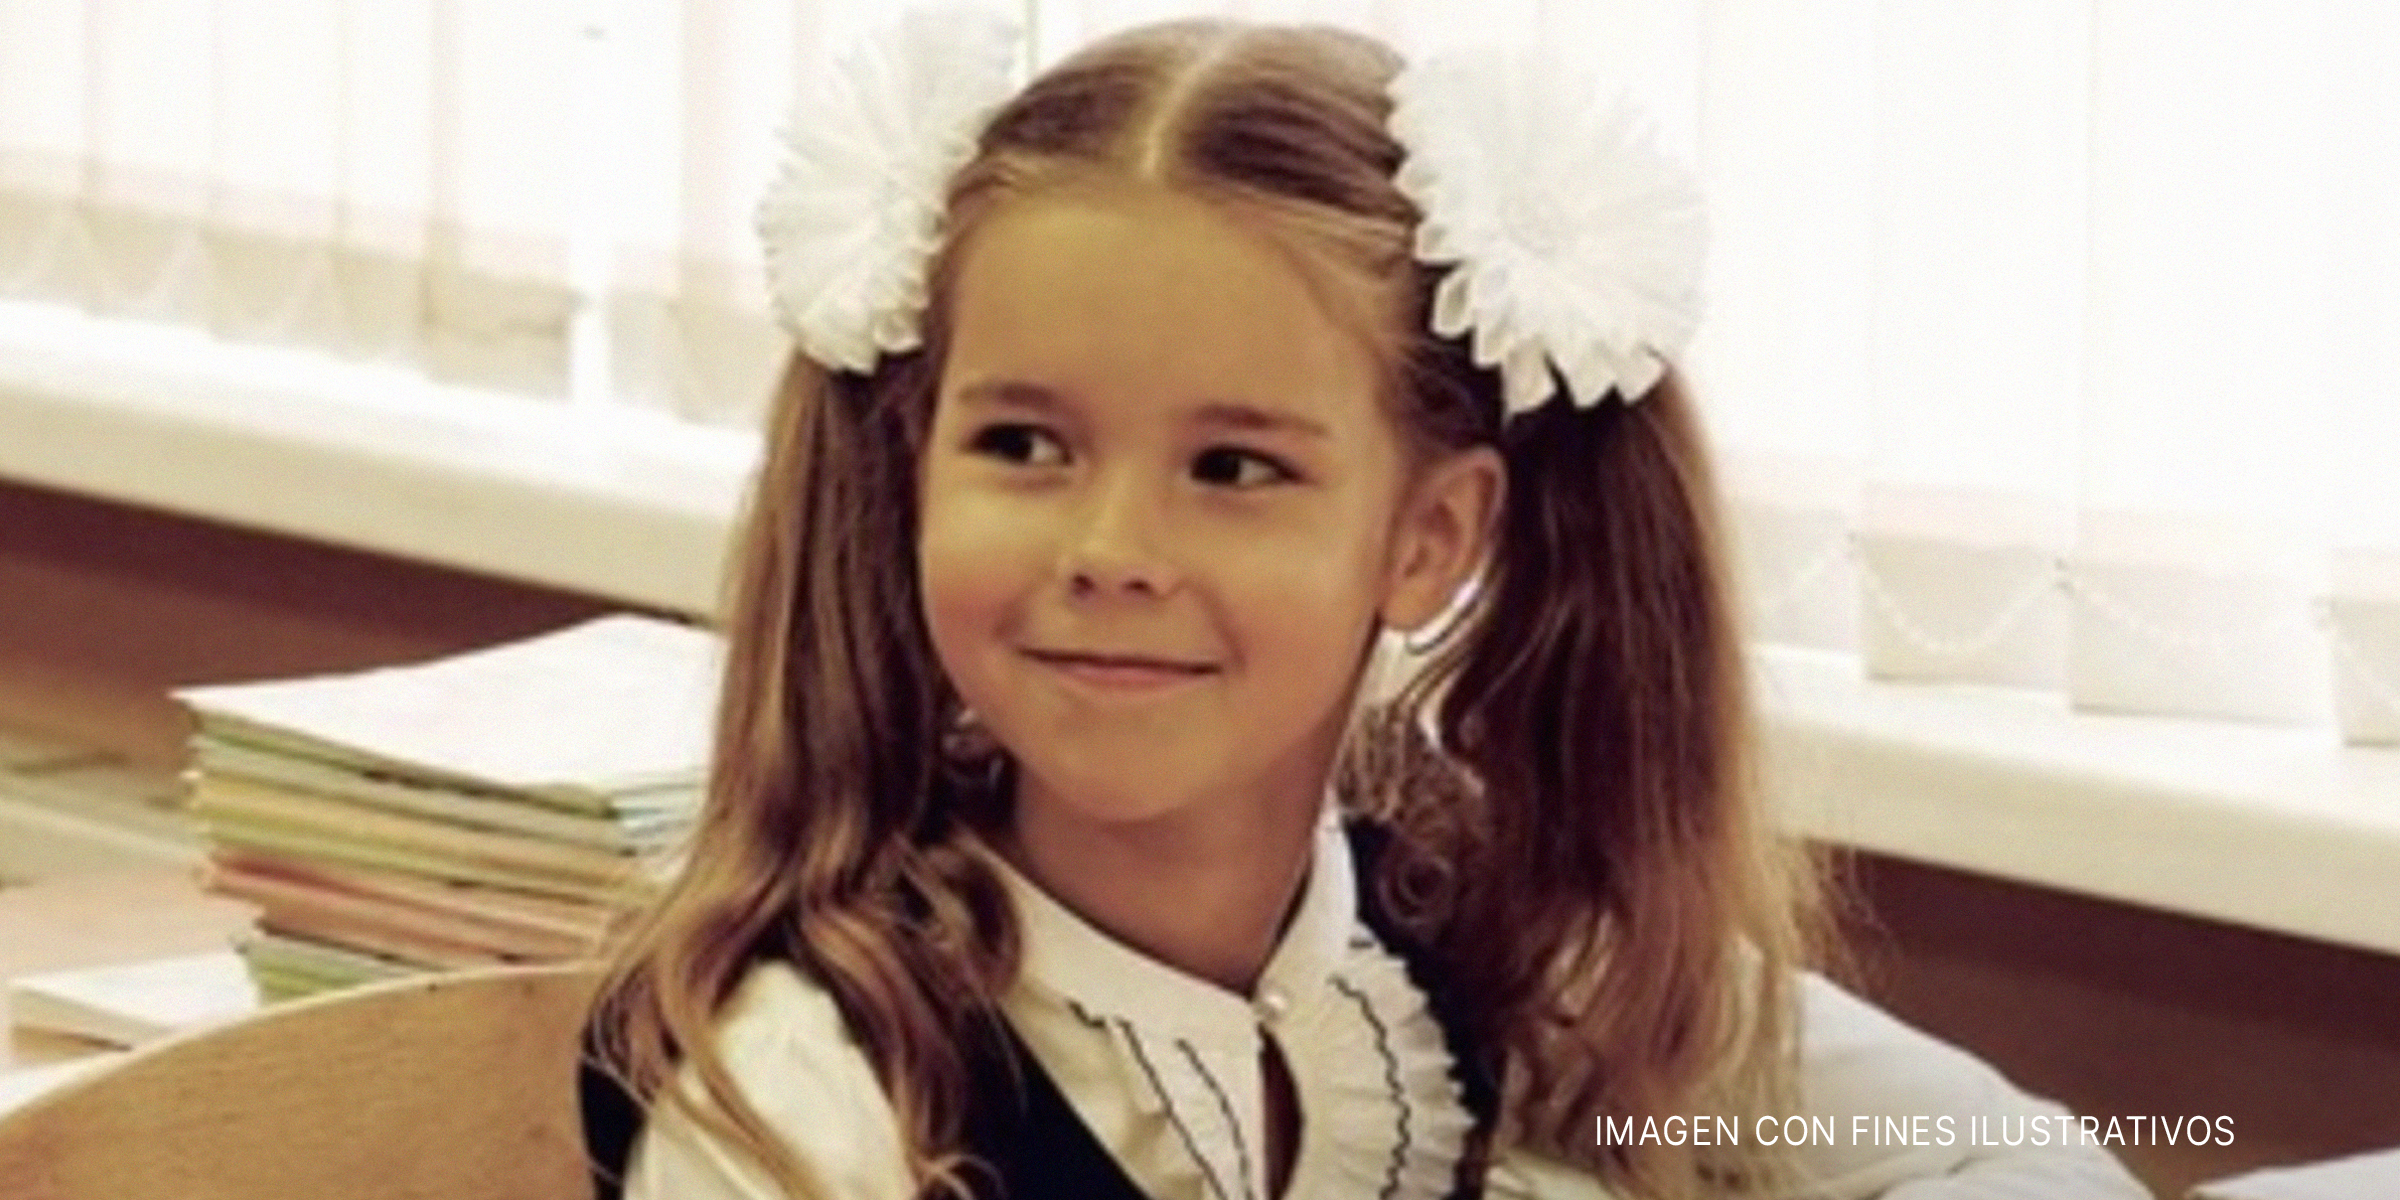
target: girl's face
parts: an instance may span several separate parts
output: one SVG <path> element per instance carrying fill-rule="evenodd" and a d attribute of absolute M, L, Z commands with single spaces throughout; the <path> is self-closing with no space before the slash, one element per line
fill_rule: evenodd
<path fill-rule="evenodd" d="M 1408 570 L 1403 447 L 1378 398 L 1376 366 L 1365 346 L 1336 326 L 1278 248 L 1222 210 L 1161 188 L 1132 184 L 1013 201 L 989 215 L 963 248 L 949 296 L 950 341 L 922 469 L 920 574 L 933 647 L 962 698 L 1020 766 L 1019 806 L 1050 805 L 1049 815 L 1118 823 L 1212 810 L 1238 818 L 1261 804 L 1314 804 L 1320 796 L 1372 630 L 1427 587 Z"/>

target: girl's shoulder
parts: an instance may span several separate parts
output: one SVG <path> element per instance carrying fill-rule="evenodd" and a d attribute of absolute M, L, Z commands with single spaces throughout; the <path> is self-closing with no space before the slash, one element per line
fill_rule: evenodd
<path fill-rule="evenodd" d="M 722 1009 L 715 1029 L 719 1052 L 746 1098 L 774 1125 L 782 1115 L 817 1124 L 846 1114 L 863 1118 L 855 1123 L 863 1134 L 876 1125 L 896 1126 L 896 1119 L 872 1067 L 831 993 L 791 963 L 779 960 L 763 960 L 751 966 Z"/>
<path fill-rule="evenodd" d="M 906 1160 L 897 1115 L 829 992 L 787 962 L 763 961 L 750 968 L 721 1011 L 715 1030 L 716 1047 L 737 1091 L 829 1194 L 871 1200 L 908 1197 Z M 777 1197 L 783 1194 L 752 1164 L 673 1106 L 655 1107 L 628 1166 L 627 1200 L 649 1197 Z M 695 1100 L 704 1095 L 696 1073 L 685 1069 L 676 1085 Z"/>
<path fill-rule="evenodd" d="M 750 966 L 722 1008 L 715 1028 L 720 1050 L 725 1051 L 739 1076 L 742 1052 L 762 1053 L 799 1052 L 822 1054 L 844 1050 L 855 1056 L 857 1047 L 831 994 L 791 963 L 778 959 L 763 959 Z"/>

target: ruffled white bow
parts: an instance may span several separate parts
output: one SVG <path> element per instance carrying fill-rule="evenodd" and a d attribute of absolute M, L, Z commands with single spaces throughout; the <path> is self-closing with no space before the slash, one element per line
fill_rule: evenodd
<path fill-rule="evenodd" d="M 804 86 L 783 133 L 787 153 L 757 212 L 772 300 L 779 318 L 809 357 L 826 367 L 862 373 L 871 370 L 880 354 L 908 351 L 919 345 L 929 263 L 939 243 L 945 193 L 951 176 L 972 157 L 981 126 L 1018 85 L 1021 38 L 1013 22 L 985 8 L 912 9 L 859 50 Z"/>
<path fill-rule="evenodd" d="M 1705 214 L 1694 182 L 1646 141 L 1631 105 L 1599 95 L 1593 81 L 1569 72 L 1556 57 L 1466 50 L 1430 57 L 1407 67 L 1393 83 L 1389 128 L 1407 153 L 1395 181 L 1423 213 L 1413 248 L 1420 261 L 1451 267 L 1436 290 L 1431 324 L 1443 336 L 1469 335 L 1475 362 L 1502 372 L 1507 411 L 1524 413 L 1553 396 L 1553 366 L 1577 405 L 1589 406 L 1613 391 L 1628 402 L 1648 393 L 1696 329 Z"/>

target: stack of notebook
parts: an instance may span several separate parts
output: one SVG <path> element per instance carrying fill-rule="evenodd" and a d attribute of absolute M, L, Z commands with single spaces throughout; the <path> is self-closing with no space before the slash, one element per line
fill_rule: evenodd
<path fill-rule="evenodd" d="M 697 629 L 641 617 L 611 616 L 529 640 L 436 661 L 339 676 L 191 688 L 176 694 L 195 714 L 188 805 L 203 829 L 213 889 L 259 906 L 259 929 L 241 950 L 263 995 L 274 999 L 422 970 L 569 958 L 592 953 L 616 918 L 656 894 L 698 809 L 718 667 L 718 641 Z"/>

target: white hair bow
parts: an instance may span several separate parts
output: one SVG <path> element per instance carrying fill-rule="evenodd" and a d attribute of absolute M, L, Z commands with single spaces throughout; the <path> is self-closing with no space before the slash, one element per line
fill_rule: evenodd
<path fill-rule="evenodd" d="M 783 132 L 786 156 L 757 211 L 771 296 L 779 321 L 795 335 L 804 354 L 826 367 L 862 373 L 872 369 L 879 355 L 918 347 L 930 262 L 939 242 L 945 191 L 950 177 L 972 157 L 980 127 L 1019 85 L 1021 36 L 1014 22 L 984 7 L 912 8 L 872 40 L 804 86 Z"/>
<path fill-rule="evenodd" d="M 1423 213 L 1413 249 L 1420 262 L 1450 266 L 1435 294 L 1431 324 L 1441 336 L 1470 336 L 1474 361 L 1502 373 L 1507 411 L 1513 414 L 1539 407 L 1554 395 L 1553 367 L 1578 406 L 1590 406 L 1612 391 L 1630 403 L 1649 392 L 1698 323 L 1705 212 L 1692 178 L 1651 146 L 1631 105 L 1599 95 L 1594 81 L 1569 71 L 1560 56 L 1469 50 L 1437 54 L 1410 64 L 1393 82 L 1389 128 L 1406 153 L 1395 182 Z"/>

